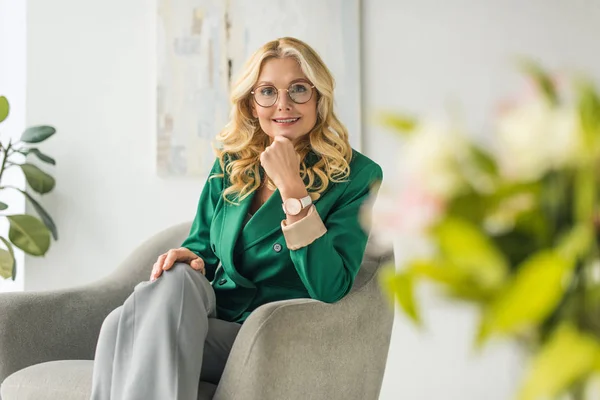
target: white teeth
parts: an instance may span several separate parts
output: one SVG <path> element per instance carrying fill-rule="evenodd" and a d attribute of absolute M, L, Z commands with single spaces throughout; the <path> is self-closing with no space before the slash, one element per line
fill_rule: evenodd
<path fill-rule="evenodd" d="M 300 118 L 296 118 L 292 119 L 277 119 L 274 121 L 281 123 L 285 123 L 294 122 L 298 120 Z"/>

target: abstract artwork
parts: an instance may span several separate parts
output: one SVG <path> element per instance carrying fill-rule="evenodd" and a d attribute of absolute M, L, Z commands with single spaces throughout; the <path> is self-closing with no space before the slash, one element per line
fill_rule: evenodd
<path fill-rule="evenodd" d="M 352 146 L 360 150 L 361 118 L 360 82 L 360 45 L 359 0 L 289 0 L 283 1 L 257 0 L 158 0 L 157 62 L 157 171 L 160 176 L 204 176 L 215 159 L 211 145 L 215 136 L 228 121 L 230 84 L 248 57 L 263 44 L 278 37 L 293 36 L 306 42 L 318 52 L 332 72 L 336 80 L 336 97 L 335 112 L 348 129 Z"/>

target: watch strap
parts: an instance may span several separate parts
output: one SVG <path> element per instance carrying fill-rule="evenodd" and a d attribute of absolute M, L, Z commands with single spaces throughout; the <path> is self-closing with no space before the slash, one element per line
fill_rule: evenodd
<path fill-rule="evenodd" d="M 304 209 L 307 207 L 312 204 L 312 199 L 310 195 L 307 195 L 307 196 L 300 199 L 299 199 L 302 205 L 302 209 Z"/>

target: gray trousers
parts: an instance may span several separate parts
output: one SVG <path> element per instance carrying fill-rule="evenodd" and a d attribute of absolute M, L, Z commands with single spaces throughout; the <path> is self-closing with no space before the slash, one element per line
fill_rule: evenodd
<path fill-rule="evenodd" d="M 153 282 L 147 281 L 138 284 L 122 306 L 115 309 L 106 317 L 101 328 L 95 356 L 91 400 L 197 400 L 199 381 L 205 381 L 217 384 L 221 376 L 231 348 L 240 328 L 241 324 L 216 319 L 215 294 L 210 283 L 202 273 L 183 263 L 178 263 Z"/>

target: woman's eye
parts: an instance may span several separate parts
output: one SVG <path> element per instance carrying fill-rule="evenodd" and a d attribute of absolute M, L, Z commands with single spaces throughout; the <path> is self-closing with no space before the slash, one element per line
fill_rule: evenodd
<path fill-rule="evenodd" d="M 264 88 L 259 92 L 264 96 L 270 96 L 274 94 L 274 92 L 273 88 Z"/>
<path fill-rule="evenodd" d="M 291 87 L 290 91 L 294 93 L 303 93 L 307 91 L 307 87 L 304 85 L 300 84 L 296 84 Z"/>

